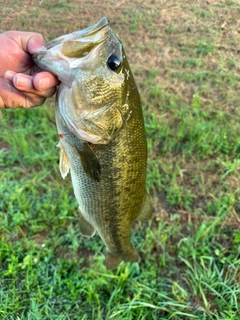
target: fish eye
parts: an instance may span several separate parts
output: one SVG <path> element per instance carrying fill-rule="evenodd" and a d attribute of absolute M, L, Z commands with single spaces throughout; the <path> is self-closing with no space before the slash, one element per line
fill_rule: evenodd
<path fill-rule="evenodd" d="M 117 56 L 113 55 L 109 57 L 107 63 L 108 67 L 113 71 L 117 71 L 120 67 L 121 66 L 121 62 L 119 58 Z"/>

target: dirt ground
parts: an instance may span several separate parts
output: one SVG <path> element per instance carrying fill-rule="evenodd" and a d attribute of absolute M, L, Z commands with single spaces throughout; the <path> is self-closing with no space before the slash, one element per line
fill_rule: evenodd
<path fill-rule="evenodd" d="M 182 48 L 186 46 L 194 50 L 198 41 L 214 40 L 215 56 L 209 54 L 206 59 L 209 69 L 216 68 L 219 56 L 222 52 L 230 58 L 239 56 L 240 46 L 235 39 L 239 38 L 240 26 L 239 14 L 233 14 L 233 10 L 220 7 L 224 0 L 197 1 L 193 3 L 189 1 L 180 2 L 173 0 L 168 1 L 162 0 L 149 0 L 145 1 L 137 0 L 132 1 L 126 0 L 115 1 L 111 0 L 100 3 L 93 0 L 87 1 L 65 0 L 57 1 L 43 0 L 39 1 L 33 0 L 17 1 L 9 0 L 6 5 L 4 1 L 0 1 L 1 7 L 0 32 L 11 30 L 33 31 L 42 33 L 46 41 L 67 33 L 81 29 L 95 23 L 103 16 L 107 16 L 114 31 L 123 43 L 130 63 L 134 70 L 137 83 L 141 86 L 147 75 L 147 71 L 155 68 L 159 70 L 157 79 L 162 89 L 171 92 L 176 92 L 182 96 L 184 100 L 189 100 L 197 89 L 196 86 L 190 85 L 186 86 L 178 79 L 173 80 L 169 75 L 174 71 L 172 60 L 182 56 Z M 206 94 L 206 102 L 213 99 Z"/>
<path fill-rule="evenodd" d="M 239 80 L 240 74 L 239 54 L 240 50 L 240 22 L 238 11 L 234 11 L 233 5 L 226 6 L 224 0 L 179 1 L 173 0 L 135 0 L 103 1 L 100 5 L 99 1 L 93 0 L 88 1 L 66 0 L 57 1 L 43 0 L 39 1 L 33 0 L 17 1 L 11 0 L 6 3 L 0 0 L 1 15 L 0 22 L 0 32 L 11 30 L 33 31 L 41 33 L 47 41 L 64 34 L 87 27 L 97 22 L 103 16 L 107 16 L 112 28 L 123 44 L 140 90 L 143 103 L 149 113 L 164 114 L 165 110 L 159 110 L 160 101 L 152 102 L 151 88 L 161 88 L 162 92 L 178 96 L 181 103 L 191 103 L 193 96 L 201 90 L 201 99 L 207 104 L 212 105 L 214 109 L 227 111 L 230 115 L 238 113 L 236 106 L 237 100 L 235 87 L 240 87 L 238 80 L 233 90 L 228 84 L 228 80 L 221 82 L 215 79 L 211 82 L 208 78 L 208 70 L 212 71 L 220 67 L 219 63 L 223 62 L 223 72 L 228 72 L 224 70 L 229 60 L 229 66 L 232 60 L 236 61 L 237 65 L 234 69 L 234 78 Z M 183 73 L 187 71 L 191 75 L 191 70 L 199 66 L 186 66 L 186 60 L 190 61 L 191 53 L 197 55 L 199 50 L 199 57 L 194 63 L 203 62 L 203 65 L 199 68 L 198 79 L 184 81 Z M 150 80 L 153 70 L 157 70 L 154 80 Z M 204 91 L 204 81 L 209 84 Z M 192 165 L 190 161 L 186 164 L 188 168 Z M 165 118 L 171 117 L 171 111 Z M 186 179 L 187 186 L 190 180 Z M 198 203 L 202 202 L 200 196 Z"/>

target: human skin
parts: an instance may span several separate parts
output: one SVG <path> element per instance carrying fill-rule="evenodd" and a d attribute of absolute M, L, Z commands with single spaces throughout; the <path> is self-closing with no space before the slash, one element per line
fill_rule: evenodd
<path fill-rule="evenodd" d="M 17 108 L 21 107 L 25 108 L 29 108 L 42 105 L 46 99 L 53 96 L 60 81 L 52 74 L 42 70 L 34 64 L 31 55 L 40 51 L 46 46 L 42 35 L 38 33 L 15 31 L 9 31 L 4 33 L 0 34 L 0 108 Z"/>

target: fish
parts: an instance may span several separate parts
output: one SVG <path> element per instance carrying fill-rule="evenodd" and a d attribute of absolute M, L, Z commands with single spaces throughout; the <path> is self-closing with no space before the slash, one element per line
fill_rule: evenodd
<path fill-rule="evenodd" d="M 70 170 L 73 188 L 79 207 L 79 224 L 80 232 L 83 236 L 91 237 L 97 232 L 106 246 L 104 263 L 107 269 L 115 269 L 122 261 L 129 262 L 139 262 L 139 255 L 131 241 L 132 224 L 136 220 L 146 221 L 152 217 L 152 208 L 151 199 L 146 189 L 147 146 L 142 107 L 139 93 L 122 44 L 112 31 L 107 18 L 103 17 L 100 21 L 90 27 L 56 38 L 48 43 L 46 49 L 34 54 L 33 60 L 42 70 L 46 70 L 56 75 L 60 81 L 56 97 L 55 115 L 59 141 L 60 155 L 59 166 L 62 177 L 65 178 Z"/>

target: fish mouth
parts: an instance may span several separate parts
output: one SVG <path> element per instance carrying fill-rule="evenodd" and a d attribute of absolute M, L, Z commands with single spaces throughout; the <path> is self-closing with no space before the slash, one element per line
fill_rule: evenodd
<path fill-rule="evenodd" d="M 103 17 L 102 19 L 95 24 L 89 27 L 82 30 L 76 31 L 72 33 L 61 36 L 47 43 L 47 50 L 40 51 L 32 56 L 34 61 L 41 67 L 42 67 L 46 70 L 51 71 L 50 64 L 53 60 L 67 60 L 70 58 L 75 58 L 77 59 L 85 57 L 95 48 L 103 43 L 107 39 L 110 29 L 107 18 Z"/>
<path fill-rule="evenodd" d="M 71 41 L 90 42 L 96 42 L 100 40 L 99 37 L 103 32 L 99 32 L 105 29 L 109 29 L 108 22 L 108 18 L 104 17 L 95 24 L 82 30 L 76 31 L 70 34 L 64 35 L 57 38 L 47 43 L 47 49 L 50 49 L 55 46 L 71 40 Z M 108 28 L 104 28 L 107 27 L 108 27 Z"/>

